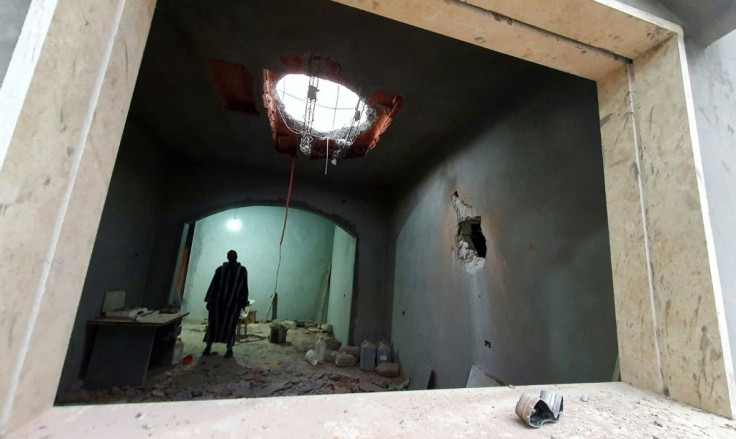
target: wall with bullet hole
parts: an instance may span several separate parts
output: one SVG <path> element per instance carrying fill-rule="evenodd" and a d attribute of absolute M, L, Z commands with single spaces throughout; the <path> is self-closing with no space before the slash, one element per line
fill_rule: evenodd
<path fill-rule="evenodd" d="M 597 101 L 595 83 L 550 70 L 539 77 L 538 86 L 518 93 L 504 105 L 488 113 L 480 123 L 458 131 L 447 156 L 407 183 L 394 201 L 391 242 L 394 260 L 392 338 L 405 372 L 410 377 L 420 360 L 433 369 L 432 387 L 464 387 L 472 364 L 476 365 L 507 383 L 522 384 L 611 381 L 618 355 Z M 481 266 L 468 266 L 466 245 L 458 237 L 458 221 L 479 216 L 488 251 Z"/>

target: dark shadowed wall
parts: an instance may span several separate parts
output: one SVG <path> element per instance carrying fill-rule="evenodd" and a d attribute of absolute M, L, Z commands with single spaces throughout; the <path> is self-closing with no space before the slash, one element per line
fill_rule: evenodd
<path fill-rule="evenodd" d="M 87 321 L 99 315 L 105 291 L 122 289 L 127 291 L 126 306 L 137 306 L 141 305 L 146 284 L 148 268 L 151 256 L 163 198 L 166 176 L 166 163 L 164 153 L 132 123 L 126 127 L 110 184 L 78 309 L 59 387 L 63 391 L 77 379 L 85 359 L 89 355 L 93 334 L 87 327 Z"/>
<path fill-rule="evenodd" d="M 456 139 L 447 144 L 447 158 L 428 168 L 424 175 L 409 182 L 395 202 L 391 239 L 394 253 L 392 337 L 406 373 L 410 374 L 420 358 L 434 370 L 436 387 L 464 387 L 471 365 L 477 365 L 512 384 L 607 381 L 613 377 L 617 348 L 601 149 L 595 83 L 550 71 L 539 77 L 539 84 L 501 107 L 490 109 L 484 122 L 458 130 Z M 480 214 L 488 251 L 484 267 L 474 275 L 467 272 L 453 255 L 458 224 L 450 197 L 455 191 Z"/>

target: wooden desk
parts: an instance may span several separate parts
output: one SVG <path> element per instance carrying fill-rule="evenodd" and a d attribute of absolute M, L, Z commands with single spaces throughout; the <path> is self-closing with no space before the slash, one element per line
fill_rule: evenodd
<path fill-rule="evenodd" d="M 171 364 L 177 333 L 176 329 L 184 316 L 189 315 L 188 311 L 174 314 L 164 314 L 155 312 L 133 320 L 99 317 L 89 321 L 88 325 L 97 327 L 97 332 L 85 380 L 85 387 L 91 389 L 127 386 L 142 386 L 145 382 L 147 371 L 150 365 Z M 154 352 L 154 344 L 157 348 L 155 361 L 151 360 Z"/>

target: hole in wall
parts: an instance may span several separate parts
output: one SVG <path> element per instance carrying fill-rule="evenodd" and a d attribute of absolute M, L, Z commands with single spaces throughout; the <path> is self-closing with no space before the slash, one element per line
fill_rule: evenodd
<path fill-rule="evenodd" d="M 469 249 L 475 252 L 477 256 L 484 258 L 486 257 L 487 249 L 486 240 L 481 227 L 481 217 L 474 217 L 476 218 L 465 219 L 459 223 L 458 230 L 459 237 L 467 244 Z"/>
<path fill-rule="evenodd" d="M 456 240 L 456 244 L 454 248 L 454 255 L 468 273 L 472 274 L 476 273 L 482 269 L 485 263 L 485 259 L 487 252 L 487 243 L 481 227 L 481 216 L 477 215 L 474 207 L 467 201 L 461 199 L 456 190 L 451 197 L 451 202 L 452 206 L 455 211 L 458 223 Z"/>

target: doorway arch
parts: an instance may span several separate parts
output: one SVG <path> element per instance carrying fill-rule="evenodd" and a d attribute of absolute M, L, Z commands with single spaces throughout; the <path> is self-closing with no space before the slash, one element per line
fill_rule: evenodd
<path fill-rule="evenodd" d="M 219 208 L 209 215 L 196 215 L 198 219 L 185 225 L 172 288 L 173 292 L 181 296 L 182 302 L 193 319 L 206 318 L 203 299 L 215 268 L 222 263 L 226 251 L 233 249 L 238 252 L 240 261 L 248 268 L 250 297 L 254 302 L 254 309 L 261 320 L 270 320 L 272 316 L 279 319 L 310 320 L 333 325 L 335 336 L 346 344 L 351 338 L 352 309 L 355 281 L 357 237 L 325 215 L 297 207 L 291 208 L 285 232 L 283 246 L 279 245 L 284 207 L 251 203 L 242 207 Z M 273 292 L 278 292 L 278 307 L 271 306 Z M 241 228 L 232 227 L 235 221 Z"/>

